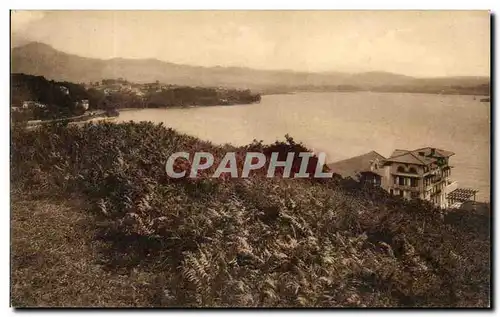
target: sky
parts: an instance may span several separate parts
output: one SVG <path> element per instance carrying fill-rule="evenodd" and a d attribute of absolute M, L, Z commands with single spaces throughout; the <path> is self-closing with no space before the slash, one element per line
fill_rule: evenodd
<path fill-rule="evenodd" d="M 320 72 L 338 71 L 347 72 L 384 71 L 420 77 L 465 76 L 490 76 L 490 16 L 488 11 L 11 11 L 11 42 L 14 47 L 32 41 L 45 43 L 61 51 L 82 56 L 104 59 L 117 57 L 128 58 L 152 58 L 174 63 L 204 66 L 234 66 L 261 69 L 284 69 L 297 71 Z"/>

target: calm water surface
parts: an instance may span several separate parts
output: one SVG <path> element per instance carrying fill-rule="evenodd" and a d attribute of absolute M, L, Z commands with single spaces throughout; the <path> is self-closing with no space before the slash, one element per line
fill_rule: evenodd
<path fill-rule="evenodd" d="M 119 121 L 146 121 L 161 122 L 179 131 L 221 144 L 245 145 L 255 139 L 273 142 L 278 139 L 284 141 L 284 135 L 288 133 L 297 141 L 301 141 L 317 152 L 327 152 L 327 161 L 332 162 L 375 150 L 386 157 L 390 155 L 394 149 L 413 149 L 429 146 L 446 149 L 457 153 L 451 159 L 453 179 L 459 181 L 459 186 L 479 189 L 477 200 L 489 200 L 490 178 L 490 104 L 479 102 L 479 98 L 468 96 L 392 93 L 355 92 L 357 93 L 306 93 L 263 96 L 260 104 L 232 106 L 204 107 L 184 109 L 150 109 L 125 111 L 120 113 Z"/>

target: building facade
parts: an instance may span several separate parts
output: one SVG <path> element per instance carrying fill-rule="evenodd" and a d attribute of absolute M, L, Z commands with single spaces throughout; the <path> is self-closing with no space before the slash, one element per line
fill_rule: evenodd
<path fill-rule="evenodd" d="M 85 111 L 89 110 L 89 100 L 82 100 L 74 102 L 75 107 L 80 107 L 81 109 L 81 110 Z"/>
<path fill-rule="evenodd" d="M 430 201 L 437 206 L 444 208 L 448 208 L 447 194 L 457 189 L 457 183 L 450 179 L 452 166 L 449 165 L 449 159 L 454 153 L 449 151 L 428 147 L 411 151 L 405 150 L 395 150 L 390 157 L 384 161 L 385 175 L 385 180 L 383 187 L 392 194 L 401 196 L 408 199 L 417 198 Z"/>
<path fill-rule="evenodd" d="M 23 101 L 22 107 L 20 108 L 25 109 L 29 109 L 42 108 L 42 109 L 47 107 L 47 106 L 39 102 L 35 101 Z"/>
<path fill-rule="evenodd" d="M 447 195 L 457 189 L 458 184 L 450 179 L 452 166 L 449 165 L 449 158 L 455 154 L 445 150 L 427 147 L 414 150 L 395 150 L 390 157 L 386 158 L 374 151 L 355 157 L 328 165 L 333 172 L 345 177 L 350 177 L 358 181 L 381 187 L 393 195 L 397 195 L 406 199 L 419 199 L 431 201 L 435 205 L 445 209 L 449 207 Z"/>

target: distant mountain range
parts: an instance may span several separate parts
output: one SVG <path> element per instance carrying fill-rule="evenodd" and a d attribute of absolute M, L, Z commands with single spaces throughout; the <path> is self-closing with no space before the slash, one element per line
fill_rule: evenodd
<path fill-rule="evenodd" d="M 159 81 L 163 83 L 170 84 L 193 86 L 221 86 L 230 88 L 251 89 L 255 91 L 264 93 L 302 91 L 350 91 L 354 90 L 397 91 L 489 95 L 490 79 L 487 77 L 464 77 L 418 78 L 385 72 L 368 72 L 355 74 L 339 72 L 310 73 L 281 70 L 261 70 L 239 67 L 206 67 L 183 65 L 165 62 L 155 59 L 133 59 L 115 58 L 107 60 L 83 57 L 58 51 L 50 46 L 42 43 L 33 42 L 11 49 L 11 73 L 20 73 L 43 76 L 49 79 L 60 81 L 68 81 L 77 83 L 99 81 L 103 79 L 122 78 L 133 82 L 142 83 Z"/>

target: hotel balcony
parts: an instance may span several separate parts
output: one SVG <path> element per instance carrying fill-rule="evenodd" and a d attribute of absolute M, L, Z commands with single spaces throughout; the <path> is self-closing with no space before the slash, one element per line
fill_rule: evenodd
<path fill-rule="evenodd" d="M 422 178 L 422 176 L 421 175 L 417 173 L 401 172 L 396 171 L 391 173 L 394 176 L 399 176 L 415 178 Z"/>
<path fill-rule="evenodd" d="M 420 187 L 418 186 L 402 185 L 396 184 L 392 184 L 392 188 L 395 189 L 405 190 L 416 191 L 420 191 Z"/>
<path fill-rule="evenodd" d="M 424 185 L 424 186 L 426 190 L 430 188 L 439 183 L 444 182 L 449 182 L 449 179 L 447 177 L 441 176 L 443 177 L 436 178 L 434 181 L 427 185 Z"/>
<path fill-rule="evenodd" d="M 436 174 L 442 172 L 440 171 L 444 171 L 448 173 L 448 174 L 451 173 L 451 168 L 452 170 L 453 166 L 448 165 L 446 166 L 442 166 L 444 167 L 434 169 L 424 173 L 423 175 L 424 177 L 428 177 L 432 175 L 432 174 Z"/>
<path fill-rule="evenodd" d="M 437 189 L 435 192 L 432 192 L 430 193 L 430 197 L 433 197 L 441 194 L 442 192 L 442 190 L 441 189 Z"/>
<path fill-rule="evenodd" d="M 447 193 L 449 193 L 457 189 L 458 187 L 458 182 L 456 181 L 452 181 L 448 179 L 446 184 L 445 191 Z"/>

